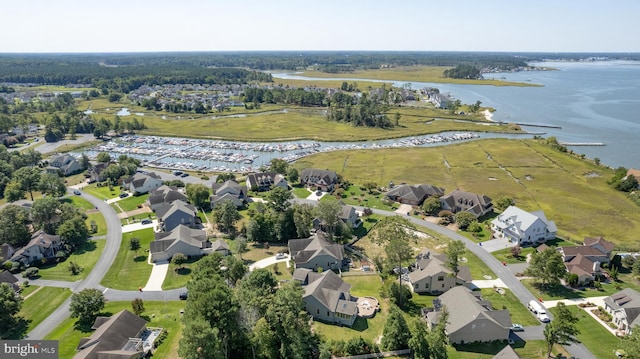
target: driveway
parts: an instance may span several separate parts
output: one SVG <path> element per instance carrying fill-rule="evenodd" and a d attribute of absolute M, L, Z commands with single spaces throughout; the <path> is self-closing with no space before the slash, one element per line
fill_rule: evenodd
<path fill-rule="evenodd" d="M 162 291 L 162 285 L 164 281 L 169 268 L 169 261 L 159 261 L 155 263 L 148 263 L 153 266 L 152 271 L 146 285 L 143 289 L 143 291 Z"/>
<path fill-rule="evenodd" d="M 272 256 L 255 262 L 249 266 L 249 271 L 252 271 L 256 269 L 263 268 L 267 267 L 276 263 L 285 262 L 287 268 L 290 268 L 289 261 L 290 258 L 288 254 L 286 254 L 283 259 L 276 259 L 276 256 Z"/>
<path fill-rule="evenodd" d="M 494 252 L 507 248 L 515 247 L 518 244 L 510 241 L 505 238 L 496 238 L 486 241 L 480 243 L 482 243 L 481 247 L 485 249 L 486 251 L 490 252 Z"/>
<path fill-rule="evenodd" d="M 393 212 L 403 215 L 407 215 L 407 213 L 411 213 L 412 209 L 412 206 L 408 204 L 401 204 L 398 209 L 397 209 Z"/>
<path fill-rule="evenodd" d="M 149 228 L 154 228 L 157 224 L 157 220 L 152 220 L 150 224 L 143 224 L 140 222 L 135 223 L 122 226 L 122 233 L 126 233 L 144 229 Z"/>

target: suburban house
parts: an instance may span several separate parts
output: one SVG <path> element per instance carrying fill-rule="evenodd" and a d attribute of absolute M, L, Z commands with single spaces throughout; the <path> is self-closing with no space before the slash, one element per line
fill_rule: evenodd
<path fill-rule="evenodd" d="M 542 242 L 555 238 L 557 230 L 555 223 L 547 219 L 543 211 L 527 212 L 515 206 L 510 206 L 501 213 L 491 222 L 493 230 L 502 236 L 513 242 L 521 244 L 533 244 Z"/>
<path fill-rule="evenodd" d="M 450 211 L 455 214 L 456 213 L 465 211 L 473 214 L 477 219 L 493 210 L 492 199 L 485 195 L 478 195 L 473 193 L 456 190 L 440 198 L 442 209 Z"/>
<path fill-rule="evenodd" d="M 293 239 L 288 241 L 288 246 L 291 257 L 295 264 L 295 268 L 305 268 L 313 270 L 320 268 L 325 270 L 342 268 L 344 259 L 344 246 L 325 239 L 323 234 L 317 233 L 308 238 L 300 239 Z"/>
<path fill-rule="evenodd" d="M 293 274 L 293 278 L 301 283 L 304 289 L 303 300 L 305 304 L 305 309 L 314 319 L 319 321 L 344 325 L 351 327 L 355 321 L 358 315 L 358 309 L 356 299 L 350 295 L 351 284 L 345 282 L 331 270 L 324 271 L 323 273 L 318 273 L 306 268 L 297 268 Z"/>
<path fill-rule="evenodd" d="M 212 252 L 216 252 L 221 254 L 224 256 L 230 255 L 232 253 L 231 252 L 227 243 L 223 239 L 219 239 L 212 243 L 211 242 L 211 247 L 210 251 Z"/>
<path fill-rule="evenodd" d="M 493 355 L 492 359 L 519 359 L 521 358 L 510 345 L 506 345 L 503 349 L 494 356 Z"/>
<path fill-rule="evenodd" d="M 558 250 L 562 255 L 567 272 L 578 275 L 578 284 L 587 284 L 595 280 L 597 276 L 601 274 L 601 264 L 610 262 L 614 245 L 602 237 L 596 238 L 588 237 L 584 239 L 582 246 L 569 246 L 559 247 Z"/>
<path fill-rule="evenodd" d="M 55 155 L 50 159 L 49 163 L 49 167 L 47 167 L 47 172 L 54 172 L 59 171 L 65 176 L 67 176 L 84 171 L 79 161 L 75 157 L 68 154 L 62 154 L 60 155 Z M 50 171 L 51 168 L 54 171 Z"/>
<path fill-rule="evenodd" d="M 187 202 L 188 200 L 186 195 L 178 190 L 177 187 L 171 187 L 166 185 L 162 185 L 156 189 L 151 191 L 147 201 L 150 209 L 155 212 L 156 209 L 165 205 L 165 204 L 169 204 L 177 200 Z"/>
<path fill-rule="evenodd" d="M 471 282 L 471 274 L 468 266 L 459 266 L 459 271 L 457 276 L 453 277 L 453 271 L 446 266 L 446 255 L 432 253 L 428 250 L 423 250 L 416 258 L 416 262 L 410 269 L 408 276 L 408 281 L 413 292 L 420 293 L 440 294 L 449 290 L 454 287 Z"/>
<path fill-rule="evenodd" d="M 43 230 L 39 230 L 31 235 L 31 239 L 28 244 L 14 252 L 10 260 L 14 262 L 20 262 L 24 265 L 27 266 L 36 261 L 45 258 L 54 258 L 57 251 L 61 248 L 62 244 L 60 236 L 47 234 Z"/>
<path fill-rule="evenodd" d="M 413 185 L 401 184 L 390 189 L 384 196 L 390 200 L 403 204 L 408 204 L 414 206 L 419 206 L 429 197 L 436 197 L 438 198 L 444 195 L 444 189 L 439 187 L 431 186 L 433 185 L 421 184 Z"/>
<path fill-rule="evenodd" d="M 508 339 L 512 323 L 509 310 L 493 310 L 490 302 L 483 300 L 480 292 L 475 292 L 463 286 L 459 286 L 451 289 L 438 297 L 434 302 L 434 308 L 428 308 L 423 311 L 430 326 L 434 327 L 439 321 L 442 309 L 446 308 L 449 314 L 446 330 L 450 343 L 460 344 L 478 342 L 502 341 Z"/>
<path fill-rule="evenodd" d="M 259 173 L 254 173 L 247 175 L 246 182 L 246 187 L 251 190 L 260 192 L 269 190 L 275 187 L 281 187 L 288 190 L 288 184 L 283 175 L 275 172 L 261 172 Z"/>
<path fill-rule="evenodd" d="M 153 347 L 153 343 L 161 330 L 151 330 L 147 329 L 145 320 L 126 310 L 123 310 L 110 317 L 97 317 L 92 328 L 95 330 L 90 337 L 82 338 L 77 348 L 78 352 L 73 358 L 78 359 L 139 359 L 149 355 Z"/>
<path fill-rule="evenodd" d="M 343 205 L 341 211 L 338 216 L 340 220 L 351 228 L 358 228 L 362 222 L 358 213 L 354 207 L 349 205 Z"/>
<path fill-rule="evenodd" d="M 300 182 L 305 186 L 310 187 L 314 187 L 320 190 L 327 192 L 333 191 L 334 187 L 338 182 L 338 178 L 336 172 L 327 170 L 315 169 L 304 169 L 301 173 L 300 178 Z"/>
<path fill-rule="evenodd" d="M 129 178 L 124 180 L 122 186 L 131 192 L 135 194 L 144 194 L 149 192 L 162 186 L 163 182 L 159 175 L 158 175 L 153 172 L 143 173 L 138 172 Z"/>
<path fill-rule="evenodd" d="M 169 232 L 161 232 L 155 233 L 155 240 L 150 243 L 150 260 L 153 262 L 165 260 L 169 260 L 177 253 L 181 253 L 187 256 L 200 256 L 211 251 L 211 244 L 207 239 L 206 232 L 202 230 L 190 228 L 184 225 L 179 225 Z"/>
<path fill-rule="evenodd" d="M 604 299 L 605 310 L 612 315 L 614 323 L 620 331 L 627 335 L 631 334 L 634 327 L 640 325 L 640 292 L 630 288 L 626 288 L 621 291 L 614 294 Z"/>
<path fill-rule="evenodd" d="M 236 182 L 231 180 L 229 180 L 223 183 L 214 183 L 212 186 L 213 194 L 210 198 L 210 203 L 212 209 L 216 207 L 220 202 L 229 201 L 233 202 L 236 207 L 242 207 L 246 203 L 247 197 L 247 187 L 242 186 Z"/>
<path fill-rule="evenodd" d="M 11 245 L 7 243 L 4 243 L 0 245 L 0 261 L 4 262 L 4 261 L 8 260 L 12 257 L 15 252 L 15 250 Z"/>
<path fill-rule="evenodd" d="M 3 270 L 0 274 L 0 283 L 4 283 L 8 284 L 17 294 L 20 290 L 20 288 L 18 284 L 18 279 L 10 272 L 6 270 Z"/>
<path fill-rule="evenodd" d="M 109 163 L 97 163 L 88 170 L 89 182 L 91 183 L 98 182 L 102 182 L 106 180 L 106 177 L 103 172 L 109 165 Z"/>
<path fill-rule="evenodd" d="M 634 176 L 638 182 L 640 187 L 640 171 L 639 169 L 635 169 L 631 168 L 629 169 L 628 170 L 626 176 Z"/>
<path fill-rule="evenodd" d="M 181 200 L 176 200 L 170 204 L 166 204 L 163 206 L 156 209 L 156 213 L 162 229 L 167 232 L 171 231 L 179 225 L 185 225 L 191 227 L 195 227 L 199 220 L 194 206 Z"/>

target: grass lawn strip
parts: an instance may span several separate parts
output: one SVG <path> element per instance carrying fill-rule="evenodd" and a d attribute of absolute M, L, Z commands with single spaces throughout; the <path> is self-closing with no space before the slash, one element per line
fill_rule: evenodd
<path fill-rule="evenodd" d="M 127 212 L 135 210 L 140 208 L 142 207 L 137 207 L 145 203 L 148 197 L 148 195 L 141 195 L 139 196 L 130 196 L 117 202 L 117 203 L 124 212 Z"/>
<path fill-rule="evenodd" d="M 102 236 L 107 234 L 107 230 L 106 221 L 103 215 L 99 212 L 94 212 L 96 213 L 88 213 L 86 222 L 87 226 L 91 229 L 91 225 L 92 221 L 96 224 L 97 228 L 97 232 L 92 234 L 94 236 Z"/>
<path fill-rule="evenodd" d="M 506 294 L 501 294 L 490 288 L 486 289 L 481 289 L 483 299 L 490 301 L 494 310 L 508 309 L 510 313 L 512 322 L 526 326 L 532 326 L 539 325 L 538 321 L 532 314 L 515 296 L 509 289 L 503 289 Z"/>
<path fill-rule="evenodd" d="M 118 254 L 113 264 L 103 279 L 101 284 L 108 288 L 124 290 L 135 290 L 146 285 L 152 270 L 152 266 L 147 263 L 148 255 L 148 251 L 150 244 L 154 239 L 153 228 L 149 228 L 123 234 L 122 240 Z M 135 237 L 139 238 L 140 242 L 140 248 L 137 253 L 131 250 L 129 246 L 130 239 Z M 121 280 L 125 278 L 128 280 Z"/>
<path fill-rule="evenodd" d="M 159 346 L 153 356 L 155 359 L 169 359 L 178 358 L 177 353 L 178 346 L 182 331 L 183 326 L 181 318 L 180 310 L 184 308 L 184 301 L 144 301 L 145 312 L 141 315 L 148 320 L 147 327 L 161 327 L 168 331 L 168 335 L 164 342 Z M 76 348 L 81 338 L 90 336 L 92 332 L 83 333 L 75 329 L 74 326 L 76 319 L 72 318 L 68 318 L 44 338 L 46 339 L 59 341 L 59 359 L 71 359 L 77 353 Z M 106 305 L 102 314 L 110 316 L 124 309 L 131 311 L 131 302 L 125 301 L 106 302 Z"/>
<path fill-rule="evenodd" d="M 200 258 L 192 258 L 194 257 L 188 259 L 185 263 L 180 266 L 176 266 L 174 263 L 170 263 L 165 279 L 162 285 L 163 290 L 175 289 L 185 287 L 187 283 L 190 279 L 190 274 L 192 270 L 194 264 Z"/>
<path fill-rule="evenodd" d="M 57 263 L 53 265 L 45 267 L 41 267 L 39 270 L 40 279 L 70 281 L 76 281 L 86 278 L 97 262 L 104 248 L 105 244 L 105 240 L 88 240 L 81 245 L 63 262 Z M 68 269 L 68 264 L 73 261 L 78 264 L 83 270 L 77 275 L 71 275 Z"/>
<path fill-rule="evenodd" d="M 103 200 L 110 199 L 117 197 L 120 193 L 120 189 L 117 187 L 113 187 L 112 191 L 108 186 L 99 187 L 95 184 L 91 184 L 91 185 L 84 187 L 82 190 Z"/>
<path fill-rule="evenodd" d="M 24 300 L 20 313 L 19 315 L 30 321 L 28 328 L 29 332 L 38 325 L 45 319 L 73 293 L 68 288 L 46 287 L 42 287 Z"/>

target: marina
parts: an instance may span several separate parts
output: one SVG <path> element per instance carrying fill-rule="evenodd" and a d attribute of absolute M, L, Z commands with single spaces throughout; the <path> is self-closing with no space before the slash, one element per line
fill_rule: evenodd
<path fill-rule="evenodd" d="M 131 135 L 117 138 L 94 147 L 85 153 L 94 160 L 99 152 L 108 152 L 114 159 L 124 154 L 140 160 L 144 166 L 160 168 L 214 172 L 249 172 L 256 171 L 262 166 L 268 165 L 272 158 L 277 158 L 292 162 L 312 154 L 331 151 L 438 146 L 454 142 L 468 141 L 480 138 L 494 137 L 522 138 L 522 135 L 511 135 L 465 132 L 448 132 L 438 134 L 394 139 L 360 142 L 330 142 L 304 141 L 263 143 L 194 139 Z"/>

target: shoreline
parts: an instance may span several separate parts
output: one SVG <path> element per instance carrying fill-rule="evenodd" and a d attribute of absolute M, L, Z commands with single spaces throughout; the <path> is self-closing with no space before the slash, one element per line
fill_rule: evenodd
<path fill-rule="evenodd" d="M 490 122 L 496 122 L 493 119 L 493 114 L 490 110 L 486 109 L 483 112 L 485 119 Z"/>

